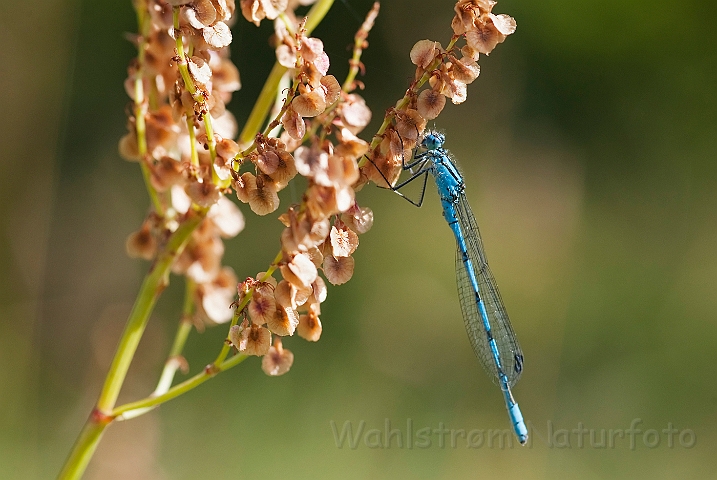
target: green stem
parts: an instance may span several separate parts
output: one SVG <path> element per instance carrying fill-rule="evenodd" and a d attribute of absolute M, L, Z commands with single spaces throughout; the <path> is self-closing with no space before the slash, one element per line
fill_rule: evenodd
<path fill-rule="evenodd" d="M 146 125 L 145 118 L 147 102 L 144 90 L 144 70 L 147 42 L 147 36 L 149 32 L 149 21 L 145 3 L 138 5 L 137 16 L 138 25 L 141 36 L 141 40 L 138 46 L 138 55 L 137 60 L 138 66 L 134 83 L 134 91 L 135 103 L 134 107 L 135 125 L 135 130 L 141 169 L 145 185 L 154 208 L 158 215 L 164 216 L 164 209 L 155 189 L 152 185 L 150 180 L 151 174 L 149 165 L 146 163 L 148 159 L 148 151 L 146 137 Z"/>
<path fill-rule="evenodd" d="M 283 74 L 288 70 L 276 61 L 262 89 L 258 98 L 253 107 L 249 117 L 242 130 L 239 136 L 239 146 L 249 145 L 253 140 L 257 132 L 260 132 L 266 118 L 274 103 L 274 99 Z M 305 26 L 306 34 L 309 35 L 323 19 L 335 0 L 319 0 L 311 9 L 308 14 Z"/>
<path fill-rule="evenodd" d="M 169 357 L 174 357 L 182 354 L 188 336 L 193 326 L 193 323 L 191 318 L 194 312 L 194 297 L 196 289 L 196 284 L 190 277 L 185 277 L 185 294 L 182 312 L 182 316 L 179 327 L 172 346 L 170 350 Z"/>
<path fill-rule="evenodd" d="M 156 387 L 150 397 L 155 397 L 166 393 L 172 385 L 176 371 L 186 365 L 186 360 L 181 356 L 188 337 L 193 327 L 193 323 L 191 319 L 194 308 L 194 296 L 196 285 L 189 277 L 185 277 L 185 295 L 182 316 L 173 343 Z M 149 407 L 142 409 L 136 409 L 115 418 L 115 420 L 120 421 L 128 420 L 144 414 L 155 408 Z"/>
<path fill-rule="evenodd" d="M 95 450 L 104 430 L 114 419 L 112 411 L 133 357 L 154 306 L 159 295 L 167 284 L 170 267 L 177 256 L 181 253 L 191 234 L 206 215 L 206 210 L 190 213 L 188 217 L 171 236 L 162 252 L 158 257 L 145 278 L 127 322 L 95 409 L 86 422 L 64 466 L 59 478 L 64 480 L 80 478 Z"/>
<path fill-rule="evenodd" d="M 307 36 L 316 28 L 323 19 L 330 9 L 334 1 L 335 0 L 319 0 L 310 10 L 307 16 L 307 20 L 305 26 Z"/>
<path fill-rule="evenodd" d="M 199 161 L 198 154 L 196 146 L 196 140 L 194 124 L 194 119 L 193 112 L 189 111 L 185 113 L 185 118 L 188 132 L 190 139 L 190 160 L 191 164 L 195 167 L 199 167 Z"/>
<path fill-rule="evenodd" d="M 132 410 L 145 409 L 164 403 L 185 393 L 193 389 L 222 372 L 234 367 L 239 364 L 248 357 L 241 354 L 237 354 L 217 365 L 213 364 L 208 365 L 202 372 L 187 380 L 171 388 L 165 393 L 158 396 L 148 397 L 144 399 L 122 405 L 113 410 L 112 415 L 114 416 L 125 415 Z"/>
<path fill-rule="evenodd" d="M 212 178 L 212 183 L 215 185 L 220 185 L 221 183 L 214 166 L 216 158 L 216 142 L 214 137 L 214 133 L 211 115 L 209 113 L 205 113 L 202 117 L 204 123 L 206 136 L 207 136 L 207 145 L 209 149 L 210 157 L 210 167 Z M 227 180 L 226 185 L 223 186 L 228 186 L 231 180 Z"/>
<path fill-rule="evenodd" d="M 76 441 L 72 451 L 63 468 L 58 476 L 58 480 L 72 480 L 81 478 L 86 468 L 94 453 L 106 427 L 110 424 L 111 419 L 103 415 L 99 415 L 94 410 L 90 415 Z"/>
<path fill-rule="evenodd" d="M 226 358 L 231 350 L 230 342 L 225 342 L 215 362 L 205 367 L 204 371 L 185 381 L 165 391 L 158 389 L 150 396 L 140 400 L 119 406 L 112 411 L 111 417 L 123 420 L 136 417 L 148 412 L 158 405 L 177 397 L 195 388 L 214 376 L 237 365 L 248 357 L 238 353 L 227 360 Z M 167 376 L 167 370 L 172 359 L 181 354 L 186 338 L 192 326 L 188 319 L 194 308 L 193 300 L 194 284 L 188 279 L 185 295 L 185 300 L 183 308 L 183 320 L 170 353 L 170 357 L 162 374 L 163 378 Z M 230 326 L 236 325 L 242 312 L 252 297 L 253 287 L 244 297 L 237 307 Z M 258 280 L 262 282 L 267 280 L 277 268 L 283 256 L 283 252 L 279 252 L 263 276 Z M 160 380 L 165 386 L 170 384 L 165 381 Z M 186 326 L 186 335 L 182 333 Z"/>
<path fill-rule="evenodd" d="M 142 174 L 147 191 L 151 201 L 156 213 L 161 216 L 164 216 L 164 208 L 155 189 L 152 185 L 150 180 L 151 174 L 150 167 L 144 160 L 140 160 L 140 165 Z M 144 118 L 142 122 L 144 124 Z"/>
<path fill-rule="evenodd" d="M 202 103 L 204 102 L 204 98 L 195 86 L 188 69 L 188 62 L 184 51 L 183 36 L 179 32 L 179 17 L 180 7 L 176 5 L 173 9 L 173 25 L 176 37 L 175 42 L 175 46 L 179 60 L 177 66 L 186 88 L 192 96 L 195 101 Z"/>
<path fill-rule="evenodd" d="M 114 406 L 132 359 L 158 297 L 161 292 L 168 282 L 168 276 L 170 268 L 175 259 L 181 252 L 189 239 L 190 235 L 202 220 L 206 212 L 192 213 L 170 237 L 164 249 L 151 268 L 144 280 L 136 301 L 131 312 L 101 393 L 97 403 L 97 408 L 100 412 L 109 413 Z"/>
<path fill-rule="evenodd" d="M 276 91 L 283 75 L 288 69 L 276 62 L 263 86 L 259 96 L 253 107 L 248 119 L 243 128 L 239 136 L 239 145 L 249 145 L 254 139 L 255 134 L 261 130 L 264 121 L 274 102 L 274 98 L 276 95 Z"/>

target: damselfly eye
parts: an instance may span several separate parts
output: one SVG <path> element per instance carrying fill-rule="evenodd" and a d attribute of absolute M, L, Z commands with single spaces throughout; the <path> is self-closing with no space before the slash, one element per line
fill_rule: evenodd
<path fill-rule="evenodd" d="M 433 150 L 437 149 L 441 147 L 445 140 L 444 135 L 437 132 L 430 132 L 426 134 L 422 142 L 422 146 L 428 150 Z"/>

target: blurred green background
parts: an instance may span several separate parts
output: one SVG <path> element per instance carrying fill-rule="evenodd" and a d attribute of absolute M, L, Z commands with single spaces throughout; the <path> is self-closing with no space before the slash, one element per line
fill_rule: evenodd
<path fill-rule="evenodd" d="M 462 106 L 449 105 L 435 124 L 448 132 L 447 144 L 461 164 L 492 267 L 526 356 L 524 376 L 514 392 L 532 429 L 532 444 L 523 448 L 485 441 L 480 448 L 468 448 L 464 437 L 440 446 L 436 434 L 429 449 L 406 448 L 406 426 L 487 431 L 509 428 L 501 396 L 474 358 L 464 331 L 454 281 L 454 241 L 443 220 L 433 186 L 421 210 L 374 186 L 361 190 L 357 200 L 375 211 L 374 229 L 361 237 L 352 282 L 331 289 L 322 313 L 324 333 L 316 345 L 293 337 L 284 343 L 296 356 L 291 373 L 278 378 L 265 377 L 256 358 L 138 419 L 109 428 L 86 474 L 88 479 L 373 478 L 449 479 L 458 478 L 714 478 L 717 473 L 717 53 L 716 1 L 502 0 L 494 10 L 517 18 L 518 31 L 481 62 L 482 72 Z M 124 79 L 134 49 L 122 34 L 136 30 L 130 1 L 39 1 L 6 5 L 1 22 L 5 45 L 0 51 L 0 80 L 4 94 L 0 154 L 0 479 L 50 479 L 57 473 L 95 399 L 147 264 L 125 257 L 124 238 L 142 222 L 148 203 L 137 165 L 120 160 L 115 145 L 126 129 Z M 364 95 L 375 116 L 363 138 L 375 130 L 383 111 L 401 97 L 413 72 L 407 53 L 419 38 L 448 42 L 453 1 L 386 1 L 363 59 L 367 69 Z M 180 314 L 182 282 L 176 278 L 157 307 L 120 399 L 136 399 L 152 391 Z M 241 19 L 234 27 L 233 55 L 244 84 L 230 105 L 242 124 L 274 60 L 266 39 L 272 26 L 257 28 Z M 243 205 L 248 228 L 227 244 L 226 261 L 242 279 L 266 268 L 278 249 L 281 226 L 275 217 L 257 218 Z M 317 32 L 331 58 L 333 75 L 343 79 L 352 36 L 371 1 L 348 0 L 349 7 L 338 1 Z M 394 438 L 388 448 L 369 448 L 363 436 L 355 448 L 337 448 L 330 424 L 384 430 L 386 420 L 403 435 L 403 449 Z M 226 330 L 219 326 L 191 337 L 186 352 L 194 373 L 214 358 Z M 613 446 L 600 447 L 571 431 L 580 428 L 615 436 Z M 631 449 L 629 437 L 618 436 L 634 422 L 640 430 Z M 286 190 L 282 209 L 299 193 Z M 677 429 L 670 446 L 665 428 Z"/>

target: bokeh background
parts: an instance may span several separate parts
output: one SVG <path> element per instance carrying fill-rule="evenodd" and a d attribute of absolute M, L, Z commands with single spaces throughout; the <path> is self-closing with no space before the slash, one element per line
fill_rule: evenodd
<path fill-rule="evenodd" d="M 89 479 L 378 478 L 519 478 L 716 478 L 717 459 L 717 4 L 712 0 L 554 0 L 550 1 L 502 0 L 494 10 L 517 18 L 518 31 L 481 62 L 482 72 L 462 106 L 449 105 L 435 124 L 448 133 L 448 146 L 461 164 L 492 267 L 526 356 L 525 372 L 514 392 L 533 431 L 529 447 L 484 442 L 480 448 L 467 448 L 464 437 L 423 448 L 370 448 L 361 436 L 356 448 L 337 448 L 330 424 L 384 430 L 386 420 L 406 438 L 407 421 L 420 428 L 504 430 L 508 425 L 500 394 L 474 358 L 463 328 L 454 281 L 454 242 L 432 187 L 421 210 L 376 187 L 365 188 L 357 198 L 375 211 L 375 227 L 360 239 L 353 281 L 331 289 L 323 310 L 324 335 L 316 345 L 294 337 L 285 343 L 297 356 L 289 375 L 267 378 L 255 358 L 152 413 L 109 428 L 86 474 Z M 119 159 L 116 143 L 125 130 L 124 75 L 135 50 L 122 36 L 136 28 L 130 1 L 39 1 L 4 5 L 1 23 L 0 82 L 3 99 L 0 158 L 0 478 L 51 479 L 58 471 L 98 393 L 121 330 L 147 265 L 124 256 L 124 238 L 140 224 L 148 204 L 137 165 Z M 384 110 L 401 97 L 413 72 L 407 53 L 417 40 L 428 38 L 448 43 L 453 1 L 392 0 L 385 2 L 365 55 L 365 97 L 375 116 L 364 137 L 369 138 Z M 156 309 L 121 398 L 137 399 L 152 390 L 180 314 L 182 285 L 176 278 Z M 242 124 L 274 60 L 266 39 L 272 28 L 239 21 L 234 28 L 233 56 L 244 82 L 230 106 Z M 278 249 L 281 226 L 274 216 L 259 219 L 243 206 L 248 228 L 227 245 L 226 261 L 242 279 L 266 268 Z M 323 40 L 338 79 L 345 75 L 352 36 L 371 1 L 339 0 L 315 34 Z M 192 336 L 185 352 L 194 372 L 213 359 L 226 331 L 219 327 Z M 620 433 L 637 420 L 640 430 L 656 429 L 661 443 L 650 449 L 639 432 L 634 450 Z M 616 436 L 612 447 L 599 448 L 586 436 L 578 443 L 577 427 Z M 671 447 L 663 429 L 677 428 Z M 299 193 L 285 190 L 284 206 Z"/>

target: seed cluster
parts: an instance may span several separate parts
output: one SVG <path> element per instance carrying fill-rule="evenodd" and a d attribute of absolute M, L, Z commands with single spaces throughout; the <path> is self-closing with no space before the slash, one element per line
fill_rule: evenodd
<path fill-rule="evenodd" d="M 396 184 L 406 159 L 410 157 L 429 121 L 434 119 L 442 112 L 448 98 L 455 104 L 463 103 L 467 96 L 467 86 L 477 78 L 480 72 L 478 62 L 480 54 L 489 55 L 498 44 L 515 31 L 517 22 L 511 17 L 504 14 L 496 15 L 491 12 L 496 2 L 489 0 L 459 0 L 454 7 L 455 15 L 451 24 L 454 34 L 447 48 L 443 48 L 439 42 L 428 40 L 420 40 L 413 47 L 410 53 L 411 62 L 417 67 L 414 80 L 401 101 L 392 109 L 388 111 L 383 125 L 371 145 L 370 162 L 363 162 L 361 170 L 365 178 L 385 187 Z M 455 45 L 459 39 L 464 39 L 465 43 L 459 50 Z M 427 82 L 429 87 L 421 90 Z"/>
<path fill-rule="evenodd" d="M 119 143 L 123 158 L 140 163 L 153 206 L 138 231 L 129 235 L 126 245 L 130 256 L 153 260 L 163 250 L 169 236 L 190 218 L 202 218 L 185 247 L 177 252 L 172 271 L 187 278 L 196 326 L 231 322 L 227 340 L 240 354 L 263 356 L 262 367 L 268 375 L 281 375 L 290 369 L 294 355 L 283 347 L 281 338 L 295 334 L 309 341 L 317 341 L 322 334 L 321 303 L 327 299 L 327 282 L 336 286 L 347 282 L 354 273 L 354 254 L 360 238 L 373 224 L 373 211 L 356 202 L 356 191 L 370 180 L 382 186 L 395 185 L 405 160 L 416 145 L 428 121 L 437 117 L 449 97 L 455 105 L 465 100 L 467 87 L 479 74 L 478 56 L 489 52 L 516 29 L 510 16 L 491 14 L 495 1 L 463 0 L 456 3 L 452 39 L 446 50 L 437 42 L 422 39 L 413 48 L 409 57 L 417 67 L 416 76 L 403 99 L 389 111 L 371 145 L 357 136 L 371 120 L 371 111 L 356 90 L 363 86 L 354 76 L 364 68 L 359 59 L 379 10 L 376 3 L 356 35 L 349 76 L 342 85 L 329 71 L 330 62 L 321 40 L 310 36 L 306 18 L 298 18 L 294 10 L 317 0 L 240 0 L 240 12 L 246 20 L 257 25 L 263 20 L 274 20 L 276 63 L 285 70 L 286 88 L 275 88 L 275 107 L 264 130 L 240 135 L 236 120 L 226 106 L 241 85 L 238 70 L 229 59 L 230 29 L 236 9 L 234 0 L 135 0 L 141 32 L 135 39 L 139 54 L 129 67 L 126 88 L 133 104 L 128 120 L 128 132 Z M 244 215 L 228 195 L 233 194 L 256 215 L 268 215 L 280 207 L 279 193 L 299 174 L 308 182 L 299 204 L 289 205 L 278 218 L 285 225 L 280 238 L 281 251 L 267 270 L 240 283 L 231 267 L 223 266 L 224 239 L 236 236 L 244 227 Z M 466 42 L 457 56 L 456 42 L 462 38 Z"/>

